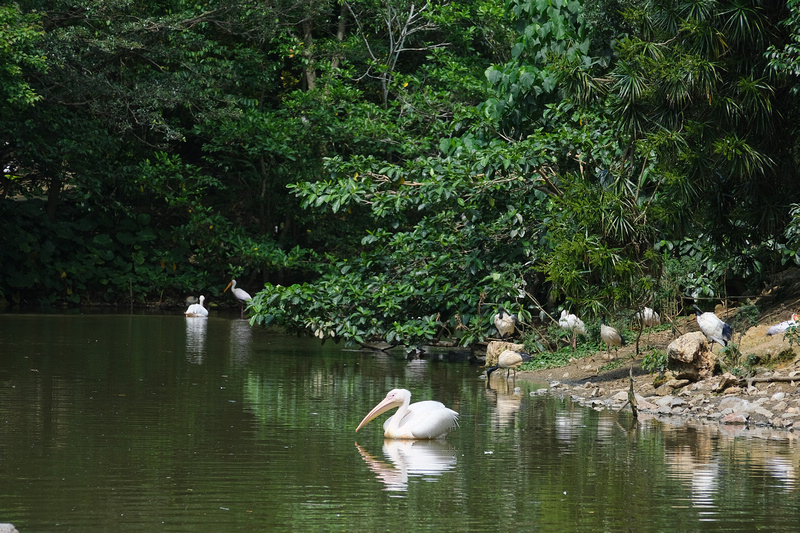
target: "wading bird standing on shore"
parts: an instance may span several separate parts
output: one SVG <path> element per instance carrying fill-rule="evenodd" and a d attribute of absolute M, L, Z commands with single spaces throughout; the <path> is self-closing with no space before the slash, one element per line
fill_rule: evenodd
<path fill-rule="evenodd" d="M 584 322 L 574 314 L 570 314 L 567 310 L 562 310 L 559 322 L 560 327 L 570 332 L 572 337 L 572 347 L 574 351 L 576 350 L 577 334 L 586 335 L 586 330 Z"/>
<path fill-rule="evenodd" d="M 489 385 L 489 380 L 491 373 L 499 369 L 507 369 L 507 374 L 506 379 L 508 379 L 510 371 L 514 370 L 514 379 L 516 376 L 517 370 L 523 363 L 531 360 L 531 355 L 527 353 L 518 352 L 511 350 L 505 350 L 499 354 L 497 364 L 487 369 L 487 388 Z"/>
<path fill-rule="evenodd" d="M 605 324 L 604 317 L 601 321 L 601 339 L 607 346 L 607 350 L 610 356 L 610 347 L 615 346 L 615 354 L 618 348 L 618 347 L 625 346 L 625 341 L 621 334 L 614 328 Z"/>

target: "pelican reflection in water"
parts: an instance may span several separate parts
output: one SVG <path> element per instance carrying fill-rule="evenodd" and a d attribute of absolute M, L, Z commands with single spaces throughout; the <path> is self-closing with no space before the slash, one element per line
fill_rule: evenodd
<path fill-rule="evenodd" d="M 444 472 L 454 469 L 457 463 L 457 458 L 453 449 L 446 441 L 434 440 L 385 439 L 383 446 L 383 454 L 388 461 L 381 460 L 368 453 L 359 445 L 355 443 L 356 448 L 368 466 L 376 475 L 379 480 L 384 483 L 386 491 L 407 491 L 409 478 L 418 477 L 426 481 L 433 481 Z"/>
<path fill-rule="evenodd" d="M 186 358 L 190 363 L 197 364 L 202 364 L 206 353 L 205 345 L 208 320 L 204 318 L 199 318 L 187 316 L 185 319 L 186 325 Z"/>

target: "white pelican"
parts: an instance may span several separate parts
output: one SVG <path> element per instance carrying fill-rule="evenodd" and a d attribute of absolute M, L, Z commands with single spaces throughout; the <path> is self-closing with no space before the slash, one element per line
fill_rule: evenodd
<path fill-rule="evenodd" d="M 516 377 L 517 370 L 522 364 L 524 362 L 530 361 L 531 355 L 527 353 L 523 353 L 510 350 L 505 350 L 499 354 L 497 364 L 487 369 L 487 387 L 488 387 L 490 374 L 500 368 L 504 368 L 507 369 L 507 375 L 506 379 L 508 379 L 510 371 L 514 369 L 514 377 Z"/>
<path fill-rule="evenodd" d="M 518 323 L 518 318 L 516 314 L 510 314 L 501 306 L 493 318 L 495 326 L 501 338 L 508 336 L 513 336 L 516 324 Z"/>
<path fill-rule="evenodd" d="M 574 351 L 576 348 L 577 334 L 586 335 L 586 330 L 584 322 L 574 314 L 570 314 L 567 310 L 562 310 L 559 322 L 560 327 L 570 332 L 572 336 L 572 346 Z"/>
<path fill-rule="evenodd" d="M 607 350 L 610 355 L 610 347 L 614 345 L 616 353 L 618 347 L 625 345 L 625 340 L 618 331 L 614 328 L 605 324 L 604 317 L 601 321 L 601 339 L 607 346 Z"/>
<path fill-rule="evenodd" d="M 698 324 L 703 334 L 711 341 L 712 345 L 716 342 L 725 347 L 732 337 L 732 330 L 731 326 L 720 319 L 712 312 L 703 312 L 695 303 L 694 307 Z"/>
<path fill-rule="evenodd" d="M 800 325 L 800 315 L 796 314 L 793 314 L 790 320 L 784 321 L 778 324 L 771 326 L 767 331 L 766 335 L 770 336 L 779 334 L 784 332 L 791 327 Z"/>
<path fill-rule="evenodd" d="M 199 298 L 199 303 L 196 303 L 189 306 L 185 312 L 185 316 L 190 317 L 208 317 L 208 310 L 203 307 L 204 297 L 202 294 Z"/>
<path fill-rule="evenodd" d="M 243 310 L 245 305 L 252 297 L 245 290 L 236 287 L 236 279 L 230 281 L 224 290 L 223 293 L 230 288 L 233 295 L 240 302 L 241 317 L 244 318 Z"/>
<path fill-rule="evenodd" d="M 384 437 L 396 439 L 433 439 L 444 437 L 448 432 L 457 427 L 458 413 L 448 408 L 438 401 L 423 401 L 410 404 L 411 392 L 405 389 L 392 389 L 385 398 L 368 413 L 355 430 L 356 432 L 373 419 L 388 410 L 397 407 L 398 411 L 384 422 Z"/>

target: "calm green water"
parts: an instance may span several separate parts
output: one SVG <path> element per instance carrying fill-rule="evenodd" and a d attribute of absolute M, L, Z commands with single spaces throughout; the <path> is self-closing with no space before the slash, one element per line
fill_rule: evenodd
<path fill-rule="evenodd" d="M 540 385 L 516 381 L 523 389 L 519 395 L 500 377 L 488 391 L 478 368 L 465 363 L 434 360 L 408 362 L 398 356 L 377 355 L 250 328 L 246 321 L 224 318 L 186 319 L 182 316 L 122 315 L 0 315 L 0 522 L 13 522 L 22 533 L 60 531 L 684 531 L 794 531 L 800 514 L 800 492 L 797 488 L 800 455 L 794 433 L 722 432 L 714 426 L 694 426 L 648 420 L 632 426 L 629 413 L 599 413 L 556 397 L 528 394 Z M 437 399 L 461 413 L 460 427 L 443 442 L 384 442 L 381 426 L 386 414 L 355 434 L 353 429 L 387 391 L 398 386 L 412 390 L 412 400 Z"/>

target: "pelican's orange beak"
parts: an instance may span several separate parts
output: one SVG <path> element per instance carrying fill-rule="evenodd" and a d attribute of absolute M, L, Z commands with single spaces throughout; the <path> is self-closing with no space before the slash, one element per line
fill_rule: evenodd
<path fill-rule="evenodd" d="M 370 411 L 364 418 L 355 430 L 356 432 L 369 422 L 381 414 L 393 408 L 399 407 L 402 403 L 402 400 L 398 399 L 394 395 L 390 394 Z"/>

